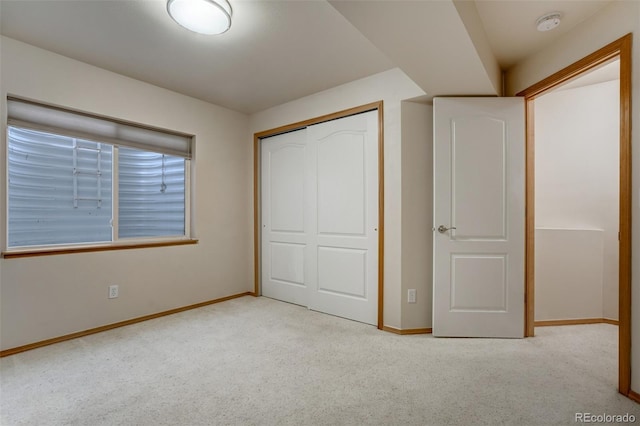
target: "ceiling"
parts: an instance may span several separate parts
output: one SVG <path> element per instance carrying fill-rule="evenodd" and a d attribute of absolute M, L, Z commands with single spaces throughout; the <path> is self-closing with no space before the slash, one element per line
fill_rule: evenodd
<path fill-rule="evenodd" d="M 167 15 L 165 0 L 0 0 L 0 34 L 115 72 L 222 106 L 249 114 L 389 69 L 399 67 L 429 95 L 499 94 L 499 73 L 550 43 L 574 26 L 587 19 L 612 0 L 551 1 L 537 0 L 408 0 L 363 1 L 359 0 L 230 0 L 233 8 L 233 25 L 226 34 L 215 36 L 205 36 L 192 33 L 174 23 Z M 558 10 L 564 15 L 561 27 L 547 33 L 536 32 L 535 22 L 539 15 Z"/>
<path fill-rule="evenodd" d="M 582 74 L 562 85 L 554 90 L 564 90 L 577 88 L 597 84 L 621 79 L 620 78 L 620 59 L 615 59 L 597 67 L 590 71 Z"/>
<path fill-rule="evenodd" d="M 537 0 L 475 0 L 477 9 L 484 26 L 486 34 L 495 56 L 503 69 L 507 69 L 514 65 L 521 60 L 550 44 L 580 23 L 586 20 L 612 1 L 610 0 L 565 0 L 561 1 Z M 551 31 L 545 32 L 539 32 L 536 28 L 536 22 L 539 17 L 552 12 L 560 12 L 562 21 L 559 27 Z"/>

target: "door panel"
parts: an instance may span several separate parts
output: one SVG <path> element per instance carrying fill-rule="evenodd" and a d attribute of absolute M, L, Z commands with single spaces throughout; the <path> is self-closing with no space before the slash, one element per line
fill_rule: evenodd
<path fill-rule="evenodd" d="M 262 233 L 262 295 L 284 301 L 307 306 L 308 300 L 308 293 L 306 276 L 308 268 L 307 244 L 309 224 L 305 214 L 305 207 L 308 202 L 305 183 L 306 167 L 309 160 L 306 142 L 306 129 L 267 138 L 262 140 Z"/>
<path fill-rule="evenodd" d="M 310 289 L 309 308 L 371 324 L 377 324 L 378 278 L 378 135 L 377 110 L 311 126 L 307 129 L 310 151 L 317 156 L 317 174 L 309 186 L 316 203 L 315 215 L 310 216 L 313 231 L 309 244 L 310 251 L 315 252 L 317 270 L 310 272 L 308 285 Z"/>
<path fill-rule="evenodd" d="M 439 336 L 490 337 L 524 337 L 524 101 L 520 98 L 435 98 L 434 103 L 434 301 L 433 334 Z"/>
<path fill-rule="evenodd" d="M 271 272 L 270 276 L 271 280 L 276 280 L 296 285 L 300 285 L 304 286 L 304 254 L 305 244 L 300 244 L 284 243 L 270 242 L 271 264 L 270 263 Z"/>
<path fill-rule="evenodd" d="M 318 292 L 336 295 L 337 296 L 348 296 L 366 300 L 367 296 L 366 275 L 366 263 L 367 251 L 359 249 L 350 249 L 320 246 L 318 249 Z"/>
<path fill-rule="evenodd" d="M 345 131 L 340 131 L 317 141 L 317 149 L 318 157 L 317 166 L 318 210 L 318 233 L 323 234 L 338 234 L 363 235 L 365 230 L 366 187 L 365 182 L 366 176 L 364 162 L 366 157 L 365 142 L 366 133 Z"/>
<path fill-rule="evenodd" d="M 455 223 L 457 228 L 452 234 L 457 240 L 466 239 L 504 240 L 506 236 L 506 218 L 505 214 L 506 186 L 505 174 L 506 170 L 506 123 L 502 120 L 497 120 L 490 117 L 472 117 L 452 120 L 452 159 L 451 164 L 453 177 L 452 184 L 452 212 L 451 223 Z M 478 185 L 482 186 L 483 190 L 478 192 Z"/>
<path fill-rule="evenodd" d="M 269 186 L 268 209 L 270 216 L 270 230 L 277 232 L 304 232 L 304 179 L 305 153 L 306 147 L 302 144 L 289 143 L 287 144 L 277 143 L 277 146 L 270 147 L 267 161 Z M 292 134 L 283 138 L 288 139 L 297 134 Z M 271 144 L 277 141 L 270 141 Z"/>
<path fill-rule="evenodd" d="M 473 311 L 486 312 L 506 312 L 507 287 L 506 276 L 506 270 L 507 260 L 505 255 L 482 255 L 474 254 L 457 255 L 451 255 L 452 262 L 451 269 L 451 298 L 450 311 L 467 312 Z M 478 281 L 487 283 L 483 286 L 477 286 Z"/>

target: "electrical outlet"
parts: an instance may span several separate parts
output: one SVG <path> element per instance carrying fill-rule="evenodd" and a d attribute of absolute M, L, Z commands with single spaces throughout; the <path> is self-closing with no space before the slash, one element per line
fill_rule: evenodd
<path fill-rule="evenodd" d="M 416 289 L 408 289 L 408 295 L 407 299 L 408 303 L 416 303 L 417 292 Z"/>
<path fill-rule="evenodd" d="M 108 298 L 110 299 L 117 298 L 119 294 L 119 286 L 117 285 L 110 285 L 109 287 Z"/>

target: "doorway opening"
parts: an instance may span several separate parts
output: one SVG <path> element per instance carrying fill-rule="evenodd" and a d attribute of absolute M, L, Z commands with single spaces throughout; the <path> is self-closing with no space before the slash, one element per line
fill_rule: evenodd
<path fill-rule="evenodd" d="M 583 74 L 537 98 L 535 104 L 536 159 L 535 164 L 535 211 L 536 233 L 535 273 L 536 279 L 534 327 L 544 326 L 603 323 L 618 325 L 618 274 L 619 184 L 619 59 L 617 58 Z"/>
<path fill-rule="evenodd" d="M 535 192 L 535 100 L 568 83 L 576 78 L 613 61 L 619 60 L 619 179 L 618 294 L 619 337 L 618 356 L 618 391 L 627 397 L 630 392 L 631 371 L 630 367 L 631 341 L 631 159 L 631 34 L 628 34 L 575 63 L 517 94 L 525 97 L 526 120 L 526 216 L 525 307 L 525 336 L 534 336 L 535 316 L 535 249 L 536 245 Z"/>

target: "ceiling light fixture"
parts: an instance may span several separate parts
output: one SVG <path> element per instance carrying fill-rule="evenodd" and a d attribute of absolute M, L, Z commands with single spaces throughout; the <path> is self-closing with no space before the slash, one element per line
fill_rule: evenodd
<path fill-rule="evenodd" d="M 551 30 L 555 28 L 560 24 L 561 20 L 561 14 L 558 12 L 553 12 L 544 15 L 537 19 L 536 26 L 538 31 L 543 32 Z"/>
<path fill-rule="evenodd" d="M 224 33 L 230 28 L 232 11 L 230 4 L 227 0 L 167 0 L 167 10 L 172 19 L 185 28 L 191 31 L 203 34 L 211 35 Z"/>

